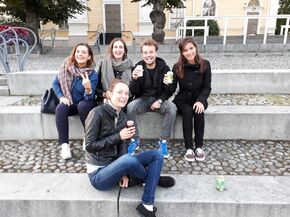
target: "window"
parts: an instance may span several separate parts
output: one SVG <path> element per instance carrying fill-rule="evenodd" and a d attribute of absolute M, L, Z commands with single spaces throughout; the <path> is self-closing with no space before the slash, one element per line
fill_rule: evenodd
<path fill-rule="evenodd" d="M 205 0 L 203 6 L 202 12 L 203 16 L 215 16 L 216 10 L 216 4 L 214 0 Z"/>
<path fill-rule="evenodd" d="M 251 0 L 248 5 L 249 7 L 253 6 L 252 7 L 256 6 L 260 6 L 260 4 L 259 0 Z"/>
<path fill-rule="evenodd" d="M 181 25 L 179 24 L 183 21 L 184 15 L 184 8 L 175 8 L 171 10 L 174 12 L 170 13 L 170 29 L 174 29 L 179 28 L 177 27 Z"/>
<path fill-rule="evenodd" d="M 68 23 L 68 21 L 67 20 L 60 22 L 58 25 L 59 29 L 60 29 L 64 30 L 69 28 Z"/>

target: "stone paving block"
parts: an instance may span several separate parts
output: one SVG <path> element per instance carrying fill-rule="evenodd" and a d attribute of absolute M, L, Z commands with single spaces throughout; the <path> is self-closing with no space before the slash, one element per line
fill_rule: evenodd
<path fill-rule="evenodd" d="M 207 108 L 205 115 L 205 139 L 234 139 L 257 140 L 263 139 L 284 140 L 290 140 L 289 127 L 290 129 L 290 107 L 286 106 L 216 106 Z M 181 118 L 177 117 L 174 130 L 174 138 L 178 139 L 182 139 L 182 127 Z"/>
<path fill-rule="evenodd" d="M 36 137 L 40 139 L 43 139 L 42 123 L 40 111 L 40 107 L 22 106 L 23 107 L 7 106 L 0 106 L 0 121 L 1 125 L 0 132 L 0 138 L 3 140 L 12 140 L 16 139 L 23 140 L 28 140 L 32 139 Z"/>
<path fill-rule="evenodd" d="M 290 69 L 245 69 L 224 69 L 222 70 L 212 70 L 212 93 L 261 93 L 290 94 L 289 82 L 290 78 Z M 42 95 L 46 89 L 51 87 L 53 79 L 58 72 L 57 70 L 44 71 L 38 70 L 40 71 L 29 71 L 10 73 L 8 76 L 10 91 L 10 95 Z"/>
<path fill-rule="evenodd" d="M 49 89 L 52 85 L 52 83 L 58 71 L 56 70 L 38 70 L 34 71 L 25 71 L 21 72 L 9 73 L 8 76 L 7 76 L 11 95 L 42 95 L 46 89 Z"/>
<path fill-rule="evenodd" d="M 9 87 L 7 86 L 0 86 L 0 96 L 8 96 L 9 94 Z"/>
<path fill-rule="evenodd" d="M 264 217 L 288 217 L 290 210 L 290 192 L 288 186 L 290 177 L 252 176 L 225 176 L 226 184 L 226 190 L 223 192 L 216 191 L 215 186 L 216 176 L 173 175 L 176 180 L 176 184 L 173 188 L 165 189 L 158 187 L 156 192 L 155 205 L 158 207 L 157 216 L 178 217 L 188 217 L 192 216 L 201 217 L 207 216 L 212 217 L 220 216 L 225 217 L 239 216 Z M 111 217 L 116 216 L 117 211 L 116 206 L 116 202 L 118 191 L 117 187 L 108 191 L 97 191 L 90 184 L 86 174 L 0 174 L 0 212 L 5 216 L 23 216 L 36 217 L 43 216 L 47 217 L 62 216 L 62 217 L 81 216 L 91 217 L 96 216 L 104 216 Z M 136 216 L 135 208 L 140 201 L 142 195 L 143 187 L 135 187 L 122 190 L 120 201 L 120 216 Z"/>
<path fill-rule="evenodd" d="M 2 76 L 1 75 L 0 73 L 0 85 L 3 86 L 7 86 L 7 81 L 6 77 Z"/>
<path fill-rule="evenodd" d="M 205 129 L 205 139 L 229 139 L 262 140 L 290 140 L 289 128 L 290 128 L 290 106 L 212 106 L 207 109 L 205 115 L 206 122 Z M 54 119 L 55 115 L 40 114 L 40 106 L 11 106 L 9 107 L 1 107 L 0 114 L 1 122 L 5 127 L 0 130 L 1 138 L 8 140 L 23 139 L 56 139 L 58 138 Z M 160 131 L 163 123 L 163 116 L 156 113 L 149 112 L 139 116 L 139 124 L 141 138 L 150 139 L 154 139 L 159 138 Z M 69 119 L 70 133 L 70 138 L 75 139 L 83 139 L 83 128 L 78 116 L 74 116 Z M 181 117 L 178 116 L 176 120 L 172 135 L 173 139 L 182 139 L 182 128 Z"/>
<path fill-rule="evenodd" d="M 282 93 L 289 94 L 290 92 L 289 84 L 290 74 L 290 69 L 270 70 L 263 70 L 259 69 L 251 70 L 250 69 L 246 70 L 236 69 L 238 70 L 214 70 L 212 74 L 212 93 L 259 93 L 263 94 L 268 93 L 276 93 L 274 94 Z"/>
<path fill-rule="evenodd" d="M 58 138 L 58 137 L 55 120 L 55 115 L 49 114 L 41 114 L 42 119 L 42 123 L 41 127 L 43 130 L 43 139 L 54 139 Z M 82 139 L 84 136 L 84 132 L 83 127 L 80 120 L 78 115 L 74 116 L 69 117 L 69 138 L 72 139 Z"/>

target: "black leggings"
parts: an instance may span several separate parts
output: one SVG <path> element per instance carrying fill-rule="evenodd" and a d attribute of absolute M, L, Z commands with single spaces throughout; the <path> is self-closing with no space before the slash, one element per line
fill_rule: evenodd
<path fill-rule="evenodd" d="M 68 121 L 68 117 L 74 115 L 79 114 L 82 125 L 85 126 L 85 122 L 86 118 L 89 113 L 97 104 L 95 101 L 86 101 L 84 100 L 80 102 L 79 101 L 78 105 L 74 105 L 68 106 L 62 103 L 59 104 L 56 108 L 56 113 L 55 117 L 57 130 L 58 132 L 59 140 L 59 144 L 68 143 L 69 127 Z"/>
<path fill-rule="evenodd" d="M 200 113 L 200 114 L 196 113 L 193 109 L 193 104 L 189 104 L 181 101 L 172 101 L 176 104 L 178 111 L 183 117 L 182 123 L 183 135 L 186 150 L 188 149 L 192 149 L 194 150 L 192 134 L 193 132 L 193 124 L 192 120 L 194 117 L 194 130 L 195 138 L 194 136 L 195 145 L 195 149 L 203 146 L 204 129 L 205 125 L 204 117 L 204 113 Z"/>

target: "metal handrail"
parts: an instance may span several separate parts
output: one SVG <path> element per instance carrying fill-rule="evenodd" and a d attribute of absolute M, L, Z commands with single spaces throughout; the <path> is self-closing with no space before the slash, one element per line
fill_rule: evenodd
<path fill-rule="evenodd" d="M 102 24 L 98 24 L 96 35 L 96 39 L 95 46 L 97 47 L 99 54 L 101 54 L 100 49 L 100 37 L 102 33 L 103 36 L 103 45 L 105 45 L 105 38 L 104 29 Z"/>
<path fill-rule="evenodd" d="M 207 28 L 208 26 L 208 21 L 211 20 L 224 20 L 225 22 L 224 26 L 223 45 L 227 44 L 226 43 L 226 39 L 228 34 L 228 21 L 231 20 L 243 20 L 243 44 L 246 44 L 247 36 L 248 20 L 251 19 L 264 19 L 266 20 L 264 33 L 263 44 L 266 44 L 267 40 L 267 35 L 269 26 L 268 25 L 269 20 L 272 19 L 286 19 L 286 26 L 285 24 L 283 28 L 285 28 L 284 35 L 283 44 L 286 44 L 287 42 L 288 33 L 288 29 L 290 29 L 289 21 L 290 19 L 290 15 L 250 15 L 246 16 L 209 16 L 199 17 L 201 16 L 195 17 L 184 17 L 183 24 L 184 25 L 176 29 L 176 40 L 183 39 L 186 35 L 186 30 L 193 28 L 191 27 L 193 26 L 188 26 L 186 25 L 188 21 L 200 20 L 204 20 L 205 22 L 205 26 L 203 27 Z M 202 44 L 206 45 L 207 39 L 206 31 L 204 31 L 204 43 Z"/>
<path fill-rule="evenodd" d="M 7 73 L 11 72 L 10 65 L 10 63 L 8 53 L 8 49 L 7 45 L 11 43 L 15 46 L 15 52 L 18 70 L 18 71 L 22 71 L 24 70 L 24 66 L 26 62 L 28 56 L 32 51 L 36 45 L 37 41 L 37 38 L 35 34 L 31 29 L 24 27 L 9 27 L 9 28 L 0 32 L 0 38 L 2 39 L 0 45 L 0 59 L 4 67 L 5 72 Z M 28 43 L 24 40 L 18 37 L 17 29 L 19 29 L 27 31 L 31 33 L 34 37 L 34 43 L 30 49 Z M 12 33 L 13 36 L 7 39 L 4 37 L 4 33 L 8 33 L 6 32 Z M 25 51 L 23 55 L 21 55 L 20 50 L 20 45 L 24 45 L 25 49 Z"/>
<path fill-rule="evenodd" d="M 50 28 L 52 29 L 41 29 L 40 32 L 39 37 L 40 35 L 40 42 L 42 47 L 44 39 L 50 36 L 51 40 L 51 47 L 53 48 L 55 45 L 56 31 L 54 27 Z"/>

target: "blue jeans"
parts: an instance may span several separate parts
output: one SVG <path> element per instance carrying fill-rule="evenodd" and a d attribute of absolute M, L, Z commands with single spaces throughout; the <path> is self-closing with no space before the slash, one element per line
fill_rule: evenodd
<path fill-rule="evenodd" d="M 152 97 L 140 97 L 130 102 L 127 106 L 127 114 L 128 120 L 133 120 L 135 124 L 136 130 L 136 134 L 135 132 L 134 138 L 139 139 L 139 133 L 137 119 L 137 115 L 151 111 L 151 112 L 157 112 L 165 116 L 160 134 L 160 138 L 163 139 L 169 140 L 171 136 L 172 129 L 174 125 L 176 117 L 176 113 L 177 109 L 174 103 L 168 100 L 165 100 L 162 104 L 160 108 L 161 109 L 154 110 L 152 111 L 150 108 L 152 104 L 156 101 L 156 98 Z"/>
<path fill-rule="evenodd" d="M 163 164 L 163 156 L 161 152 L 156 150 L 149 150 L 134 156 L 126 154 L 115 160 L 115 161 L 103 168 L 99 169 L 92 173 L 88 175 L 91 183 L 96 189 L 101 190 L 106 190 L 111 188 L 117 185 L 123 176 L 127 175 L 129 176 L 138 178 L 143 180 L 145 184 L 142 200 L 144 204 L 152 205 L 154 202 L 155 193 L 156 189 L 160 176 Z"/>

